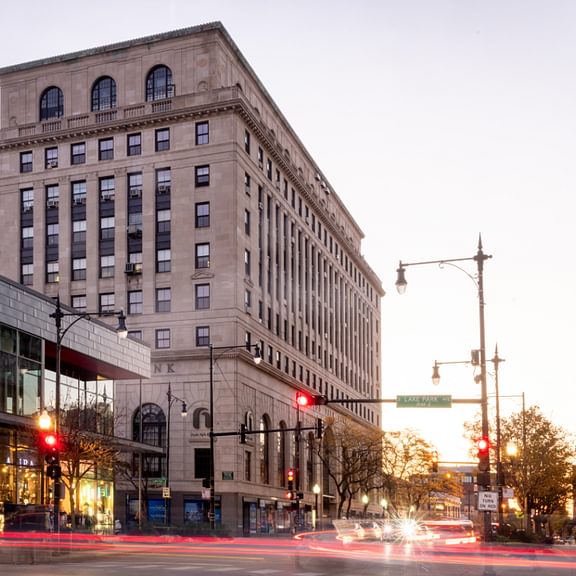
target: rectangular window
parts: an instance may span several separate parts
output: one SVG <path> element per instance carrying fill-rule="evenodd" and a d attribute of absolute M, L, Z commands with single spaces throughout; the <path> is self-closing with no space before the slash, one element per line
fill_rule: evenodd
<path fill-rule="evenodd" d="M 24 249 L 29 249 L 33 248 L 34 230 L 33 226 L 22 227 L 21 234 L 21 247 Z"/>
<path fill-rule="evenodd" d="M 155 132 L 155 151 L 158 152 L 168 150 L 170 149 L 170 131 L 167 127 L 162 129 L 157 129 Z"/>
<path fill-rule="evenodd" d="M 210 308 L 210 284 L 199 284 L 195 286 L 195 301 L 197 310 L 206 309 Z"/>
<path fill-rule="evenodd" d="M 162 249 L 157 251 L 157 256 L 156 269 L 157 273 L 170 272 L 171 270 L 171 249 Z"/>
<path fill-rule="evenodd" d="M 156 312 L 170 312 L 171 308 L 171 288 L 160 288 L 156 290 Z"/>
<path fill-rule="evenodd" d="M 128 337 L 133 339 L 136 340 L 142 341 L 143 339 L 143 335 L 142 330 L 129 330 L 128 333 Z"/>
<path fill-rule="evenodd" d="M 244 259 L 245 267 L 245 276 L 250 278 L 251 274 L 251 254 L 249 250 L 245 248 L 245 255 Z"/>
<path fill-rule="evenodd" d="M 246 173 L 245 174 L 244 178 L 244 182 L 245 190 L 246 194 L 250 195 L 251 191 L 251 178 L 250 174 Z"/>
<path fill-rule="evenodd" d="M 115 297 L 114 293 L 103 293 L 99 295 L 99 313 L 113 313 L 115 310 Z"/>
<path fill-rule="evenodd" d="M 58 147 L 53 147 L 45 149 L 45 168 L 47 169 L 58 168 Z"/>
<path fill-rule="evenodd" d="M 84 164 L 86 161 L 86 144 L 82 142 L 83 143 L 76 143 L 71 145 L 71 164 L 74 165 Z"/>
<path fill-rule="evenodd" d="M 128 192 L 129 198 L 141 198 L 142 194 L 143 186 L 143 178 L 141 172 L 137 172 L 128 174 Z"/>
<path fill-rule="evenodd" d="M 73 258 L 72 261 L 72 280 L 86 280 L 86 258 Z"/>
<path fill-rule="evenodd" d="M 170 333 L 170 329 L 155 329 L 155 347 L 158 349 L 165 349 L 170 348 L 171 342 Z"/>
<path fill-rule="evenodd" d="M 197 122 L 195 125 L 195 141 L 196 145 L 204 145 L 209 143 L 209 124 L 206 120 L 205 122 Z"/>
<path fill-rule="evenodd" d="M 272 180 L 272 161 L 268 158 L 266 162 L 266 175 L 269 180 Z"/>
<path fill-rule="evenodd" d="M 200 187 L 209 186 L 210 182 L 210 166 L 199 166 L 195 168 L 195 186 Z"/>
<path fill-rule="evenodd" d="M 100 256 L 100 278 L 110 278 L 114 277 L 115 269 L 115 255 L 108 255 L 106 256 Z"/>
<path fill-rule="evenodd" d="M 157 224 L 157 233 L 170 233 L 171 229 L 171 213 L 170 209 L 157 210 L 156 220 Z"/>
<path fill-rule="evenodd" d="M 206 268 L 210 267 L 210 243 L 202 243 L 200 244 L 196 244 L 195 249 L 196 253 L 195 260 L 195 265 L 196 269 Z"/>
<path fill-rule="evenodd" d="M 76 295 L 71 297 L 71 304 L 74 309 L 78 311 L 82 312 L 86 311 L 87 305 L 87 300 L 86 295 Z"/>
<path fill-rule="evenodd" d="M 59 282 L 59 262 L 48 262 L 46 268 L 47 272 L 46 276 L 46 283 L 55 283 Z"/>
<path fill-rule="evenodd" d="M 129 134 L 127 137 L 127 155 L 130 156 L 140 155 L 142 151 L 141 144 L 141 136 L 140 132 L 135 134 Z"/>
<path fill-rule="evenodd" d="M 247 450 L 245 452 L 244 467 L 244 471 L 245 481 L 252 481 L 251 468 L 252 470 L 252 455 L 251 451 Z"/>
<path fill-rule="evenodd" d="M 48 209 L 57 209 L 59 205 L 59 187 L 56 183 L 55 185 L 50 185 L 46 186 L 46 204 Z"/>
<path fill-rule="evenodd" d="M 76 244 L 77 243 L 85 243 L 86 239 L 87 224 L 86 220 L 81 220 L 77 221 L 72 221 L 72 242 Z"/>
<path fill-rule="evenodd" d="M 210 478 L 210 450 L 206 448 L 195 448 L 194 453 L 194 478 L 199 479 L 206 478 Z"/>
<path fill-rule="evenodd" d="M 250 211 L 246 209 L 244 215 L 244 221 L 245 231 L 246 235 L 250 236 L 251 228 L 251 215 Z"/>
<path fill-rule="evenodd" d="M 143 314 L 143 292 L 140 290 L 136 291 L 128 291 L 128 314 Z"/>
<path fill-rule="evenodd" d="M 87 190 L 85 181 L 80 181 L 71 183 L 72 193 L 72 203 L 74 206 L 83 205 L 86 203 L 86 192 Z"/>
<path fill-rule="evenodd" d="M 102 139 L 98 141 L 99 158 L 100 161 L 107 160 L 112 160 L 114 157 L 114 142 L 113 138 L 105 138 L 107 139 Z"/>
<path fill-rule="evenodd" d="M 47 246 L 58 246 L 59 240 L 59 223 L 53 224 L 48 224 L 46 229 L 47 233 Z"/>
<path fill-rule="evenodd" d="M 196 329 L 196 347 L 206 347 L 210 345 L 210 328 L 207 326 L 197 326 Z"/>
<path fill-rule="evenodd" d="M 171 190 L 171 171 L 168 167 L 168 169 L 158 169 L 156 172 L 156 186 L 157 194 L 169 194 Z"/>
<path fill-rule="evenodd" d="M 21 190 L 22 212 L 30 212 L 33 210 L 34 200 L 34 189 L 24 189 L 26 190 Z"/>
<path fill-rule="evenodd" d="M 251 138 L 250 134 L 248 130 L 245 130 L 244 137 L 244 144 L 245 152 L 250 155 L 251 147 Z"/>
<path fill-rule="evenodd" d="M 20 173 L 25 173 L 32 172 L 33 168 L 33 153 L 30 151 L 20 152 Z"/>
<path fill-rule="evenodd" d="M 257 159 L 259 168 L 262 169 L 263 169 L 264 165 L 264 156 L 263 149 L 260 147 L 258 147 L 258 154 Z"/>
<path fill-rule="evenodd" d="M 33 264 L 23 264 L 21 270 L 21 283 L 26 286 L 30 286 L 33 285 Z"/>
<path fill-rule="evenodd" d="M 210 205 L 207 201 L 203 203 L 196 203 L 195 208 L 195 224 L 196 228 L 202 228 L 210 226 Z"/>
<path fill-rule="evenodd" d="M 109 240 L 114 239 L 115 235 L 115 217 L 104 217 L 100 219 L 100 240 Z"/>
<path fill-rule="evenodd" d="M 115 197 L 115 181 L 114 177 L 102 177 L 99 181 L 99 187 L 100 197 L 102 201 L 113 201 Z"/>

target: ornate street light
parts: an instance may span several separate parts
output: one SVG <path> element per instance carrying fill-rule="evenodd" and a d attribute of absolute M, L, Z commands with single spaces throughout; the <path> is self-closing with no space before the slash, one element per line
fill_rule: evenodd
<path fill-rule="evenodd" d="M 488 420 L 486 361 L 484 308 L 485 307 L 483 278 L 484 262 L 492 257 L 483 253 L 481 236 L 479 237 L 477 253 L 473 257 L 404 263 L 400 260 L 397 272 L 396 288 L 401 295 L 406 291 L 407 283 L 405 275 L 405 268 L 409 266 L 436 264 L 440 266 L 449 265 L 465 273 L 475 284 L 478 292 L 479 310 L 479 320 L 480 342 L 479 356 L 481 391 L 481 418 L 482 436 L 487 438 L 489 433 Z M 478 467 L 482 471 L 478 476 L 478 483 L 482 490 L 490 490 L 489 454 L 485 454 Z M 465 261 L 475 261 L 477 266 L 477 276 L 475 277 L 455 263 Z M 491 516 L 489 511 L 485 511 L 484 518 L 484 535 L 486 540 L 490 539 L 491 531 Z"/>

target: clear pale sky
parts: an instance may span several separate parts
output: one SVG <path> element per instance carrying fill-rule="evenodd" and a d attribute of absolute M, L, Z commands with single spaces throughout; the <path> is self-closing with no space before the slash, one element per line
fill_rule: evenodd
<path fill-rule="evenodd" d="M 501 413 L 521 410 L 520 394 L 525 393 L 527 406 L 539 405 L 546 417 L 571 432 L 576 432 L 574 359 L 576 315 L 574 251 L 576 164 L 576 2 L 557 0 L 241 0 L 167 0 L 31 1 L 1 4 L 0 67 L 214 21 L 221 21 L 365 233 L 363 254 L 381 279 L 387 293 L 382 302 L 383 396 L 390 399 L 400 394 L 451 394 L 456 398 L 478 397 L 480 391 L 469 365 L 442 366 L 442 383 L 434 388 L 430 379 L 433 361 L 467 361 L 471 349 L 479 347 L 477 290 L 471 279 L 457 269 L 422 266 L 407 269 L 408 290 L 399 297 L 394 286 L 398 262 L 474 257 L 480 232 L 486 253 L 494 255 L 485 265 L 486 337 L 488 359 L 492 358 L 496 342 L 504 362 L 500 366 Z M 401 409 L 384 405 L 384 428 L 414 428 L 439 448 L 441 461 L 467 459 L 462 422 L 473 417 L 476 408 L 457 406 L 450 409 Z M 462 264 L 474 276 L 474 261 Z M 494 393 L 494 379 L 488 376 L 489 394 Z"/>

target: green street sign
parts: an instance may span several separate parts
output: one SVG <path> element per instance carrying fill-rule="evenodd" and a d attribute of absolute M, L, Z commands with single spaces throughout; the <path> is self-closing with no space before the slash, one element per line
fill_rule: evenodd
<path fill-rule="evenodd" d="M 451 408 L 452 404 L 452 399 L 451 395 L 405 395 L 396 397 L 396 404 L 397 408 Z"/>

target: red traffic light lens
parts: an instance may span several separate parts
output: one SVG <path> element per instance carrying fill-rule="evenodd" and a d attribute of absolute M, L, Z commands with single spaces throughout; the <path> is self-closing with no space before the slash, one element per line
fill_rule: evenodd
<path fill-rule="evenodd" d="M 293 481 L 294 479 L 294 470 L 289 468 L 287 476 L 288 481 Z"/>
<path fill-rule="evenodd" d="M 477 442 L 477 447 L 480 453 L 481 452 L 487 452 L 489 449 L 489 442 L 487 438 L 480 438 Z"/>
<path fill-rule="evenodd" d="M 44 435 L 43 440 L 44 445 L 46 448 L 54 450 L 58 447 L 58 439 L 56 435 L 57 434 L 49 433 Z"/>
<path fill-rule="evenodd" d="M 309 405 L 310 403 L 310 399 L 307 395 L 300 393 L 298 393 L 296 397 L 296 401 L 299 406 L 301 407 L 305 407 Z"/>

